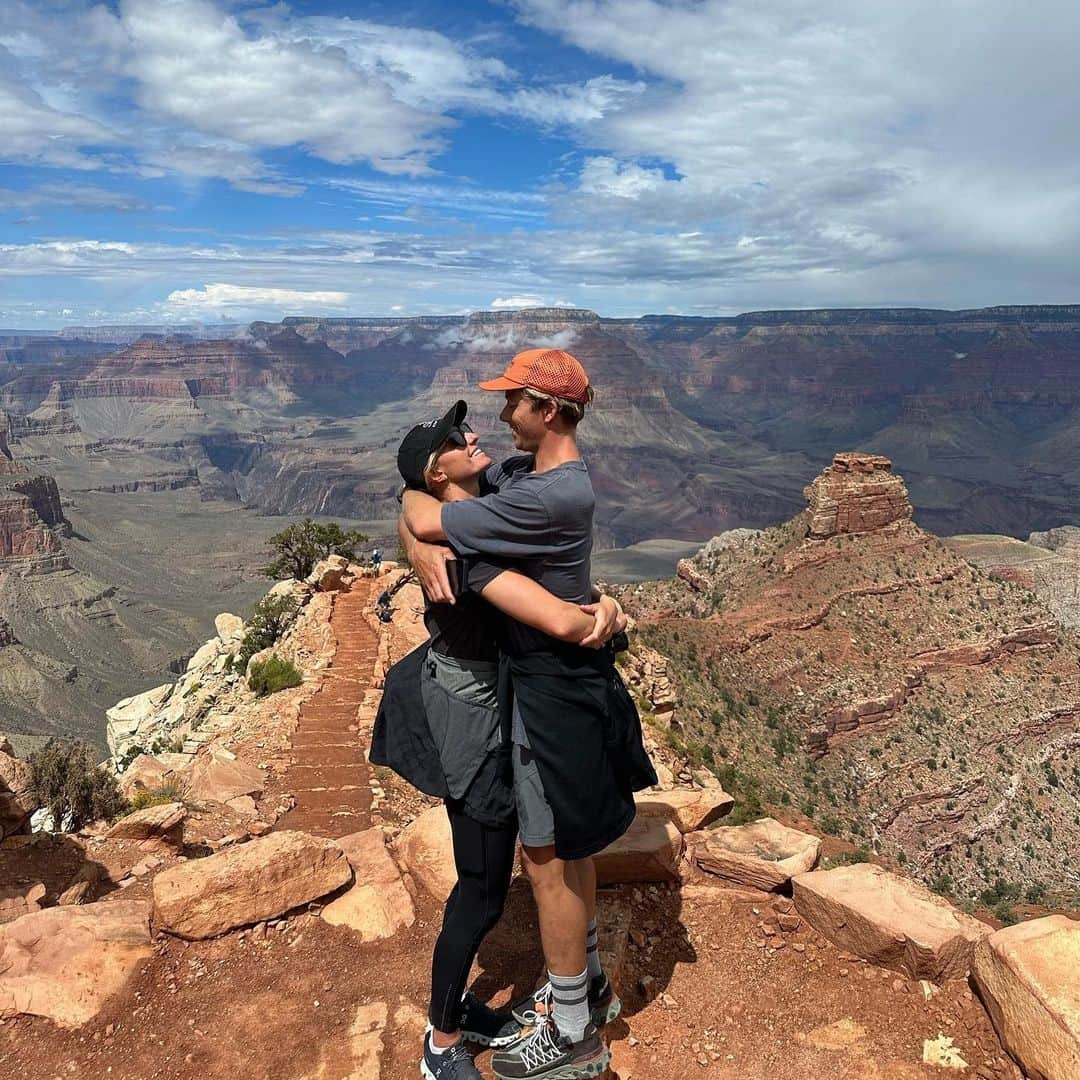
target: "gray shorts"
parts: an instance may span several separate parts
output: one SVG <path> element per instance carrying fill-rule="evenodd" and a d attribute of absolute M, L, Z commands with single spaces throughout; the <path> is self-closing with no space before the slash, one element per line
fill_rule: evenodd
<path fill-rule="evenodd" d="M 547 800 L 537 766 L 531 750 L 518 744 L 513 745 L 513 784 L 519 822 L 519 833 L 522 844 L 531 847 L 541 847 L 555 844 L 554 819 L 552 809 Z"/>

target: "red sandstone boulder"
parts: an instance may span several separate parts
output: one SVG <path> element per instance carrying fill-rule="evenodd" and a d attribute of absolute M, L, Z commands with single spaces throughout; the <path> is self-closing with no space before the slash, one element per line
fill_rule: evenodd
<path fill-rule="evenodd" d="M 347 590 L 354 579 L 348 558 L 338 555 L 331 555 L 326 559 L 318 562 L 305 582 L 322 592 Z"/>
<path fill-rule="evenodd" d="M 1007 927 L 981 939 L 975 950 L 973 973 L 976 985 L 1003 1045 L 1032 1080 L 1063 1080 L 1080 1076 L 1080 924 L 1059 914 Z"/>
<path fill-rule="evenodd" d="M 150 839 L 163 839 L 175 842 L 180 839 L 180 833 L 186 813 L 183 803 L 171 802 L 138 810 L 122 818 L 109 828 L 105 835 L 108 839 L 126 839 L 143 841 Z"/>
<path fill-rule="evenodd" d="M 650 791 L 639 793 L 636 797 L 638 815 L 667 817 L 675 823 L 681 833 L 688 833 L 704 829 L 720 818 L 730 813 L 734 805 L 734 798 L 718 787 L 703 790 L 680 788 L 669 791 Z"/>
<path fill-rule="evenodd" d="M 598 883 L 673 881 L 679 880 L 678 866 L 683 848 L 682 834 L 676 824 L 666 816 L 644 814 L 637 817 L 624 835 L 594 857 Z"/>
<path fill-rule="evenodd" d="M 239 796 L 261 794 L 266 779 L 262 771 L 237 759 L 231 752 L 221 747 L 216 747 L 207 752 L 197 756 L 191 767 L 187 785 L 187 794 L 191 799 L 224 803 Z"/>
<path fill-rule="evenodd" d="M 691 860 L 702 869 L 727 880 L 766 891 L 778 890 L 797 874 L 805 873 L 816 864 L 820 849 L 820 839 L 786 826 L 771 818 L 764 818 L 742 826 L 723 827 L 689 835 L 686 840 Z"/>
<path fill-rule="evenodd" d="M 41 909 L 41 901 L 45 898 L 46 890 L 44 883 L 39 882 L 30 887 L 6 886 L 0 886 L 0 924 L 8 923 L 29 913 L 35 912 Z"/>
<path fill-rule="evenodd" d="M 413 899 L 406 882 L 387 848 L 382 829 L 373 828 L 341 838 L 338 842 L 354 872 L 353 886 L 323 909 L 322 918 L 334 925 L 344 925 L 355 931 L 363 941 L 379 940 L 391 936 L 401 929 L 412 925 L 415 920 Z"/>
<path fill-rule="evenodd" d="M 30 790 L 30 769 L 28 763 L 15 756 L 10 744 L 6 740 L 0 740 L 0 839 L 27 829 L 31 815 L 37 807 Z"/>
<path fill-rule="evenodd" d="M 158 874 L 152 882 L 154 927 L 187 939 L 211 938 L 234 928 L 278 917 L 291 909 L 336 891 L 351 880 L 352 872 L 341 848 L 334 842 L 297 832 L 281 831 L 200 859 L 186 862 Z"/>
<path fill-rule="evenodd" d="M 160 787 L 174 771 L 157 757 L 147 754 L 140 754 L 133 760 L 119 777 L 119 785 L 122 793 L 129 799 L 142 790 L 152 791 Z"/>
<path fill-rule="evenodd" d="M 970 967 L 976 943 L 991 932 L 986 925 L 962 913 L 917 882 L 890 873 L 877 866 L 865 863 L 803 874 L 793 879 L 793 896 L 798 913 L 819 932 L 842 948 L 871 962 L 906 974 L 911 978 L 939 982 L 964 976 Z"/>
<path fill-rule="evenodd" d="M 457 874 L 454 860 L 450 827 L 445 809 L 441 805 L 427 809 L 399 834 L 395 842 L 395 848 L 405 866 L 412 875 L 428 892 L 441 901 L 446 900 L 457 881 Z"/>
<path fill-rule="evenodd" d="M 96 1015 L 110 996 L 120 990 L 143 961 L 151 955 L 148 902 L 116 900 L 77 907 L 55 907 L 28 914 L 0 928 L 0 1019 L 28 1012 L 67 1026 L 81 1025 Z"/>

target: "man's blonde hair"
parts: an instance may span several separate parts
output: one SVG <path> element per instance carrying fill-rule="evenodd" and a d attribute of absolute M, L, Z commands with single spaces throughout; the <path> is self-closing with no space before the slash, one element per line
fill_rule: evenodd
<path fill-rule="evenodd" d="M 575 425 L 583 419 L 587 405 L 591 403 L 594 397 L 594 388 L 590 385 L 586 389 L 587 402 L 580 402 L 550 394 L 527 386 L 523 388 L 523 394 L 536 404 L 541 404 L 552 401 L 556 403 L 559 415 L 566 421 Z"/>

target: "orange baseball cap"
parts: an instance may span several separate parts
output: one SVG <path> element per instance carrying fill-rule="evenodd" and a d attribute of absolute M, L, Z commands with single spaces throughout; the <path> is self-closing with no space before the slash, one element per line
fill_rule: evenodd
<path fill-rule="evenodd" d="M 478 383 L 481 390 L 502 391 L 530 387 L 541 392 L 585 404 L 589 399 L 589 380 L 584 368 L 572 354 L 561 349 L 539 348 L 520 352 L 514 356 L 504 374 L 498 378 Z"/>

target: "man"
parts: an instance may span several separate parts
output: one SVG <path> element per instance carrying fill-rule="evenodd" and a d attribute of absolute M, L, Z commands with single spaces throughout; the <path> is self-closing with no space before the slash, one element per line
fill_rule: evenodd
<path fill-rule="evenodd" d="M 532 1034 L 493 1058 L 495 1073 L 506 1080 L 600 1076 L 611 1058 L 596 1026 L 617 1016 L 620 1007 L 598 961 L 595 916 L 596 875 L 591 857 L 624 832 L 634 817 L 632 790 L 656 782 L 641 743 L 636 714 L 614 670 L 610 654 L 565 645 L 512 619 L 505 624 L 504 648 L 515 692 L 512 719 L 514 781 L 524 862 L 536 900 L 549 983 L 521 1013 L 536 1021 Z M 577 427 L 593 394 L 581 363 L 562 349 L 534 349 L 515 355 L 503 377 L 479 384 L 483 390 L 505 391 L 506 403 L 499 418 L 510 427 L 515 446 L 524 453 L 490 469 L 487 480 L 496 490 L 477 499 L 443 504 L 420 492 L 405 492 L 403 506 L 407 553 L 431 599 L 453 602 L 445 571 L 446 549 L 419 542 L 446 541 L 462 557 L 483 555 L 496 575 L 504 559 L 562 599 L 586 605 L 591 596 L 590 565 L 594 493 L 576 442 Z M 599 610 L 593 646 L 610 636 L 617 604 Z"/>

